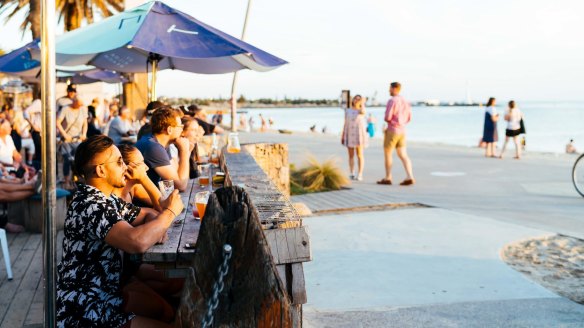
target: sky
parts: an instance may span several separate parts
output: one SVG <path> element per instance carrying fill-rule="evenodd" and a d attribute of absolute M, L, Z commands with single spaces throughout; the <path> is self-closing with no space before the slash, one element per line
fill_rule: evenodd
<path fill-rule="evenodd" d="M 388 84 L 393 81 L 401 82 L 404 96 L 412 100 L 438 99 L 445 101 L 465 101 L 468 89 L 473 101 L 483 101 L 492 96 L 502 100 L 513 99 L 527 101 L 584 101 L 584 20 L 580 18 L 584 9 L 584 2 L 575 0 L 544 1 L 540 0 L 410 0 L 406 1 L 380 0 L 299 0 L 293 1 L 253 0 L 245 41 L 286 60 L 291 63 L 267 73 L 243 71 L 238 76 L 237 93 L 249 98 L 337 98 L 344 88 L 371 98 L 377 91 L 377 100 L 386 101 Z M 166 4 L 236 37 L 241 36 L 247 0 L 167 0 Z M 226 97 L 230 94 L 232 75 L 203 75 L 174 71 L 160 72 L 157 86 L 159 95 L 174 97 Z M 9 50 L 19 47 L 31 39 L 28 33 L 21 39 L 18 19 L 0 27 L 0 49 Z"/>

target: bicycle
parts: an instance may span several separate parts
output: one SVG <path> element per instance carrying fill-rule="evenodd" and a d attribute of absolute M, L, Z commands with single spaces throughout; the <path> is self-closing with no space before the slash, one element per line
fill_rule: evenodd
<path fill-rule="evenodd" d="M 572 171 L 572 180 L 575 188 L 578 193 L 583 197 L 584 197 L 584 154 L 583 154 L 579 156 L 574 164 Z"/>

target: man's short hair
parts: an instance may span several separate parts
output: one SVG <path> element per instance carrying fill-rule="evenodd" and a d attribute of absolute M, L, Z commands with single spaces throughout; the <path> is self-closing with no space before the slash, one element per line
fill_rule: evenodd
<path fill-rule="evenodd" d="M 73 167 L 74 173 L 85 178 L 88 174 L 90 169 L 88 165 L 96 155 L 100 154 L 114 145 L 114 141 L 110 138 L 104 135 L 96 135 L 90 137 L 81 143 L 76 150 Z"/>
<path fill-rule="evenodd" d="M 168 127 L 172 126 L 176 126 L 177 123 L 176 118 L 180 116 L 175 109 L 168 107 L 164 107 L 156 110 L 153 115 L 151 120 L 152 130 L 152 134 L 159 134 L 167 130 Z"/>
<path fill-rule="evenodd" d="M 147 105 L 146 110 L 147 115 L 153 115 L 154 111 L 161 108 L 167 107 L 168 106 L 159 101 L 152 101 Z"/>
<path fill-rule="evenodd" d="M 76 87 L 73 85 L 68 85 L 67 88 L 67 93 L 73 92 L 76 93 L 77 91 L 76 92 Z"/>
<path fill-rule="evenodd" d="M 193 104 L 189 106 L 188 107 L 188 111 L 192 113 L 194 114 L 192 115 L 195 115 L 201 111 L 202 111 L 202 108 L 196 105 L 197 104 Z"/>
<path fill-rule="evenodd" d="M 399 90 L 397 91 L 401 90 L 401 84 L 398 82 L 392 82 L 390 85 L 390 87 Z"/>

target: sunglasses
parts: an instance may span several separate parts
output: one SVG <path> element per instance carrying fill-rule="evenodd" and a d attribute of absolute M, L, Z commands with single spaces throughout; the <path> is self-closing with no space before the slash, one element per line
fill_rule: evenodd
<path fill-rule="evenodd" d="M 99 166 L 112 163 L 117 163 L 117 166 L 120 167 L 126 166 L 125 161 L 124 163 L 123 158 L 120 157 L 118 160 L 113 161 L 105 162 L 95 165 L 96 167 Z"/>

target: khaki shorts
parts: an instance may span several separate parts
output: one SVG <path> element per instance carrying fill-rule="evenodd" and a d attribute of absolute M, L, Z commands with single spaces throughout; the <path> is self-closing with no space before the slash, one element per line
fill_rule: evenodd
<path fill-rule="evenodd" d="M 392 131 L 388 129 L 388 130 L 385 131 L 384 138 L 384 148 L 391 148 L 389 149 L 397 148 L 401 148 L 406 146 L 406 139 L 405 134 L 397 134 Z"/>

